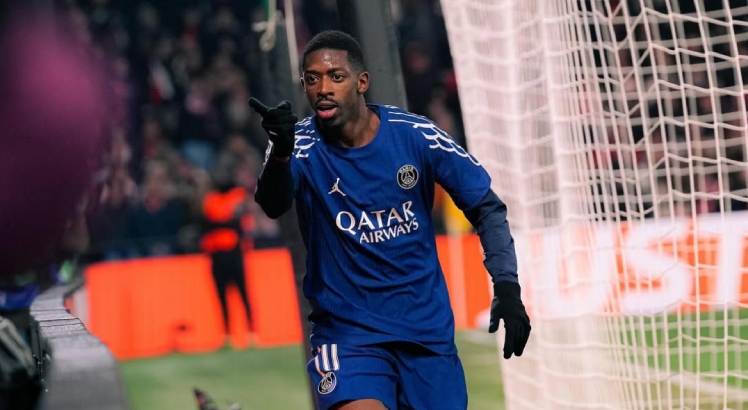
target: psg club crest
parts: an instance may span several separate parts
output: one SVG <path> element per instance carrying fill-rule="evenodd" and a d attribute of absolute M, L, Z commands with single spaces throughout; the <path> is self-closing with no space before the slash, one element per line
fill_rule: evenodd
<path fill-rule="evenodd" d="M 335 374 L 331 371 L 326 373 L 318 384 L 317 389 L 320 394 L 325 395 L 331 393 L 335 389 L 337 382 Z"/>
<path fill-rule="evenodd" d="M 401 166 L 398 171 L 397 176 L 397 181 L 400 187 L 404 189 L 409 189 L 413 188 L 416 184 L 418 180 L 418 170 L 413 165 L 408 164 Z"/>

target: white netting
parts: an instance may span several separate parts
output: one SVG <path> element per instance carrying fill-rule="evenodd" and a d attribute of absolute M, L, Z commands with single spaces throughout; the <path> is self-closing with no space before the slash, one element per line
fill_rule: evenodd
<path fill-rule="evenodd" d="M 502 363 L 508 409 L 673 409 L 748 408 L 748 211 L 748 122 L 746 118 L 748 71 L 748 4 L 744 1 L 610 0 L 442 0 L 457 76 L 470 150 L 479 157 L 492 174 L 495 190 L 507 204 L 520 259 L 520 276 L 533 321 L 533 332 L 526 356 Z"/>

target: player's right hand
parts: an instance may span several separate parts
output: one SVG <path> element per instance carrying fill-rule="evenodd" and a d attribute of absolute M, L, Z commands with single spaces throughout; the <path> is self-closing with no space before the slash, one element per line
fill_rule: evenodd
<path fill-rule="evenodd" d="M 262 116 L 262 126 L 268 134 L 270 139 L 273 143 L 272 154 L 278 157 L 289 157 L 293 151 L 295 139 L 295 124 L 298 120 L 292 110 L 290 101 L 284 101 L 272 108 L 264 104 L 257 99 L 253 97 L 249 99 L 249 104 L 256 112 Z"/>

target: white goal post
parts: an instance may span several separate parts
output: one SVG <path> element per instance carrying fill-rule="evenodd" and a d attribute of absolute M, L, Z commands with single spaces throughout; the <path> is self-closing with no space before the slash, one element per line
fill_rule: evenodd
<path fill-rule="evenodd" d="M 479 158 L 492 175 L 494 189 L 507 204 L 518 251 L 521 282 L 534 330 L 525 356 L 501 362 L 507 409 L 748 409 L 748 210 L 748 119 L 748 2 L 728 0 L 441 0 L 455 66 L 469 150 Z"/>

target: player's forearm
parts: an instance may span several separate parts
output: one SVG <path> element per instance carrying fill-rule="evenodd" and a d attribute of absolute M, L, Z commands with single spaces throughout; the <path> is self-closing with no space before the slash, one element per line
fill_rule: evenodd
<path fill-rule="evenodd" d="M 517 282 L 517 262 L 514 244 L 506 217 L 507 209 L 505 205 L 491 189 L 478 204 L 478 205 L 464 212 L 467 218 L 476 229 L 485 253 L 484 265 L 491 276 L 493 282 Z"/>
<path fill-rule="evenodd" d="M 258 181 L 257 188 L 255 195 L 255 200 L 269 217 L 275 219 L 279 217 L 292 207 L 293 199 L 293 183 L 289 160 L 270 157 L 267 162 Z"/>

